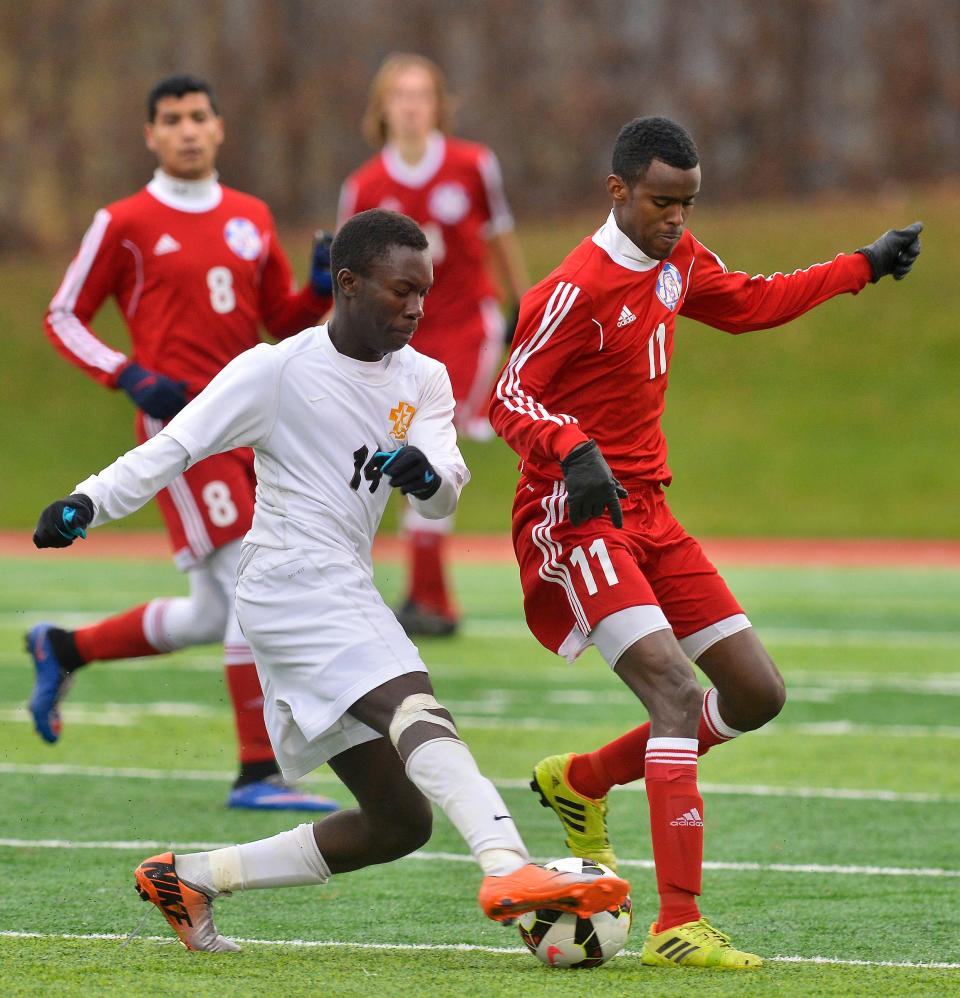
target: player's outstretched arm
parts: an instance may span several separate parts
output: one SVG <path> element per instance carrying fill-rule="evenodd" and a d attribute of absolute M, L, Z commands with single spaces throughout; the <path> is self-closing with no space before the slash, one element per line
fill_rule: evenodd
<path fill-rule="evenodd" d="M 891 275 L 897 280 L 901 280 L 909 273 L 921 250 L 920 234 L 923 229 L 923 223 L 918 221 L 902 229 L 890 229 L 872 243 L 855 251 L 866 257 L 871 266 L 873 283 L 878 282 L 883 276 Z"/>
<path fill-rule="evenodd" d="M 567 495 L 567 505 L 570 522 L 576 526 L 601 515 L 608 510 L 614 526 L 620 529 L 623 525 L 623 517 L 619 499 L 627 497 L 628 493 L 614 476 L 595 441 L 591 439 L 574 447 L 561 463 Z"/>
<path fill-rule="evenodd" d="M 94 518 L 94 506 L 89 496 L 75 492 L 68 497 L 50 504 L 41 513 L 33 537 L 33 542 L 37 548 L 61 548 L 70 546 L 78 538 L 86 538 L 86 529 Z"/>

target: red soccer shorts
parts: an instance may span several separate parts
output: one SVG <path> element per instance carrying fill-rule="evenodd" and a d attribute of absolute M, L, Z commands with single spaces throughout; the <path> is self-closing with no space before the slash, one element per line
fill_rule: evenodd
<path fill-rule="evenodd" d="M 585 636 L 605 617 L 633 606 L 660 605 L 678 640 L 743 611 L 697 541 L 688 535 L 669 510 L 661 486 L 647 483 L 631 488 L 629 498 L 621 501 L 625 526 L 616 530 L 607 513 L 578 526 L 570 524 L 566 509 L 566 492 L 562 482 L 520 477 L 513 512 L 513 541 L 520 569 L 526 619 L 534 636 L 545 646 L 557 653 L 575 627 Z"/>
<path fill-rule="evenodd" d="M 183 571 L 188 570 L 209 556 L 213 551 L 246 534 L 252 523 L 256 481 L 253 465 L 253 450 L 242 448 L 209 457 L 189 468 L 166 488 L 158 493 L 156 498 L 164 519 L 173 550 L 175 563 Z M 159 432 L 163 423 L 149 417 L 137 419 L 137 435 L 140 443 Z"/>

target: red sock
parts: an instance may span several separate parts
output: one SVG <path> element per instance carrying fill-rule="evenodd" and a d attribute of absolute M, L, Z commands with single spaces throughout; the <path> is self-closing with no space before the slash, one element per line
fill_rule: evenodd
<path fill-rule="evenodd" d="M 410 597 L 413 601 L 425 609 L 447 616 L 454 616 L 455 612 L 447 588 L 444 566 L 444 550 L 446 537 L 443 533 L 423 531 L 411 531 L 409 535 L 411 560 Z"/>
<path fill-rule="evenodd" d="M 650 732 L 650 723 L 648 722 L 593 752 L 574 756 L 568 769 L 568 781 L 577 792 L 592 799 L 602 798 L 612 786 L 626 784 L 644 778 L 645 754 Z M 741 733 L 725 724 L 719 714 L 716 689 L 712 688 L 706 691 L 698 731 L 698 755 L 704 755 L 711 747 L 730 740 Z"/>
<path fill-rule="evenodd" d="M 160 654 L 147 640 L 144 633 L 143 620 L 148 603 L 137 607 L 89 626 L 73 631 L 73 637 L 77 651 L 84 663 L 96 661 L 139 657 Z"/>
<path fill-rule="evenodd" d="M 696 898 L 701 892 L 703 841 L 703 803 L 697 787 L 697 743 L 695 739 L 677 738 L 650 738 L 647 745 L 645 770 L 646 790 L 650 813 L 652 843 L 660 904 L 656 933 L 701 918 Z"/>
<path fill-rule="evenodd" d="M 239 759 L 241 764 L 273 760 L 274 754 L 265 726 L 263 714 L 263 695 L 254 662 L 227 665 L 226 670 L 227 683 L 233 706 L 239 746 Z"/>

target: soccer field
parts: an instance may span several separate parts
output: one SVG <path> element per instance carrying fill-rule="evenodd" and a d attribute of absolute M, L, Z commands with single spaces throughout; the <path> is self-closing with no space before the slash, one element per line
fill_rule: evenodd
<path fill-rule="evenodd" d="M 94 562 L 68 557 L 0 560 L 0 711 L 3 721 L 0 760 L 0 970 L 4 994 L 106 994 L 567 995 L 944 995 L 960 993 L 960 570 L 722 567 L 788 679 L 789 705 L 769 729 L 710 752 L 699 768 L 707 815 L 703 910 L 741 946 L 768 958 L 762 971 L 736 973 L 644 969 L 637 956 L 656 905 L 643 785 L 613 792 L 610 833 L 632 887 L 635 921 L 627 951 L 603 968 L 577 972 L 545 969 L 523 950 L 516 930 L 485 921 L 474 900 L 480 878 L 461 841 L 441 814 L 429 845 L 405 861 L 335 878 L 327 887 L 251 892 L 218 903 L 218 922 L 223 933 L 245 941 L 242 954 L 187 954 L 152 907 L 140 937 L 120 947 L 146 910 L 134 892 L 131 871 L 140 859 L 163 848 L 189 850 L 265 836 L 297 824 L 297 815 L 231 812 L 222 807 L 233 766 L 233 733 L 217 646 L 163 658 L 95 665 L 81 674 L 64 708 L 65 733 L 56 747 L 38 741 L 24 707 L 32 680 L 21 634 L 43 618 L 74 625 L 158 594 L 183 591 L 183 579 L 161 562 Z M 569 668 L 539 647 L 525 631 L 513 566 L 472 564 L 458 566 L 459 593 L 470 616 L 462 638 L 420 644 L 441 701 L 452 709 L 481 766 L 499 785 L 537 859 L 564 855 L 560 826 L 525 787 L 533 761 L 548 753 L 590 749 L 646 716 L 592 651 Z M 401 569 L 388 562 L 377 569 L 385 596 L 397 595 Z M 307 784 L 345 800 L 333 775 L 324 770 Z"/>

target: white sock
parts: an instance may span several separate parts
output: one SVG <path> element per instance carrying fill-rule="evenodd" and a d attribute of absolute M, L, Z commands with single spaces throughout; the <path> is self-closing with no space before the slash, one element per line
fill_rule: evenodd
<path fill-rule="evenodd" d="M 177 875 L 214 898 L 218 894 L 250 889 L 323 884 L 330 878 L 330 871 L 316 844 L 311 823 L 304 823 L 291 830 L 283 832 L 266 839 L 206 852 L 177 856 L 175 862 Z"/>
<path fill-rule="evenodd" d="M 506 875 L 529 862 L 529 855 L 507 807 L 491 782 L 481 774 L 469 749 L 461 740 L 452 738 L 437 738 L 424 743 L 413 750 L 406 761 L 406 772 L 411 780 L 429 800 L 440 808 L 454 825 L 487 875 Z"/>
<path fill-rule="evenodd" d="M 710 688 L 705 692 L 702 710 L 702 716 L 707 728 L 717 739 L 725 741 L 730 740 L 742 734 L 743 732 L 733 728 L 724 721 L 720 713 L 717 700 L 718 696 L 716 688 Z"/>

